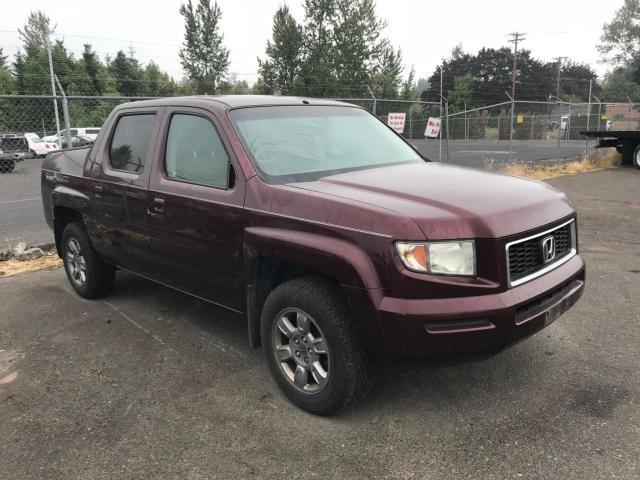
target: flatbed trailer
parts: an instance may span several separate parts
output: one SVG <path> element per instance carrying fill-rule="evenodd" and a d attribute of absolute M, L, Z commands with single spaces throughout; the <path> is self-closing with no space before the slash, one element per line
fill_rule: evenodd
<path fill-rule="evenodd" d="M 581 132 L 581 134 L 591 138 L 595 138 L 599 139 L 599 144 L 594 148 L 615 148 L 622 156 L 622 163 L 632 163 L 636 168 L 640 169 L 640 131 L 634 130 L 628 131 L 591 131 Z"/>

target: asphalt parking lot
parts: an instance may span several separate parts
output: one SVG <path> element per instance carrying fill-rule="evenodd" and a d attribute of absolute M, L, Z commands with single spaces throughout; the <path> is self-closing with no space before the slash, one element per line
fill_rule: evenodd
<path fill-rule="evenodd" d="M 557 141 L 549 140 L 514 140 L 511 152 L 509 141 L 487 140 L 450 140 L 449 145 L 449 156 L 447 160 L 446 149 L 446 142 L 443 142 L 442 161 L 478 168 L 484 168 L 486 163 L 498 165 L 514 161 L 527 163 L 561 159 L 570 159 L 581 158 L 587 146 L 584 140 L 562 141 L 559 147 Z M 440 157 L 440 148 L 438 139 L 428 140 L 411 140 L 421 153 L 434 161 L 438 161 Z M 592 140 L 589 144 L 589 148 L 593 147 L 595 144 Z"/>
<path fill-rule="evenodd" d="M 528 340 L 489 359 L 420 362 L 394 361 L 382 365 L 377 388 L 361 405 L 333 418 L 318 418 L 291 407 L 275 385 L 258 351 L 248 348 L 244 324 L 229 313 L 131 275 L 119 273 L 116 291 L 103 301 L 86 302 L 72 292 L 61 269 L 0 279 L 2 298 L 0 328 L 0 478 L 109 478 L 287 478 L 552 479 L 637 479 L 640 471 L 640 213 L 640 170 L 621 168 L 557 179 L 549 182 L 567 193 L 579 211 L 579 245 L 588 265 L 587 288 L 580 302 L 553 325 Z"/>
<path fill-rule="evenodd" d="M 0 174 L 0 245 L 13 244 L 24 239 L 30 246 L 51 243 L 51 232 L 44 219 L 40 194 L 40 179 L 42 159 L 27 159 L 17 164 L 15 171 L 9 174 Z M 450 142 L 449 157 L 451 163 L 480 168 L 485 168 L 485 162 L 493 163 L 494 167 L 510 160 L 509 142 L 493 140 L 456 140 Z M 548 159 L 571 158 L 579 157 L 585 150 L 585 141 L 564 141 L 559 148 L 555 141 L 515 141 L 513 158 L 523 162 L 543 161 Z M 413 144 L 426 156 L 436 162 L 439 158 L 439 142 L 435 140 L 412 140 Z M 445 148 L 443 152 L 443 161 L 447 161 Z"/>

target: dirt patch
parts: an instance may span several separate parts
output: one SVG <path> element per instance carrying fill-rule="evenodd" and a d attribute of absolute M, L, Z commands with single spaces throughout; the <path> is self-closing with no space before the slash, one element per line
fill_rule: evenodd
<path fill-rule="evenodd" d="M 620 165 L 620 155 L 613 149 L 609 149 L 607 153 L 590 156 L 586 155 L 580 160 L 550 165 L 535 165 L 535 166 L 519 164 L 514 164 L 503 167 L 500 171 L 507 174 L 539 180 L 545 180 L 561 176 L 595 171 L 615 167 Z"/>
<path fill-rule="evenodd" d="M 43 256 L 34 260 L 20 261 L 16 259 L 10 259 L 6 261 L 0 262 L 0 278 L 2 278 L 40 270 L 46 270 L 58 268 L 62 266 L 62 261 L 58 256 L 55 250 L 45 251 Z"/>

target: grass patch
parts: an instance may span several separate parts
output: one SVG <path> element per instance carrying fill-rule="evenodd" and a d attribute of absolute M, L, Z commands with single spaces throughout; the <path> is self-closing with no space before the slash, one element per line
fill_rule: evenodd
<path fill-rule="evenodd" d="M 548 165 L 539 165 L 513 164 L 507 165 L 500 169 L 502 173 L 539 180 L 543 180 L 566 175 L 572 175 L 580 173 L 591 172 L 619 166 L 621 159 L 619 154 L 613 149 L 609 149 L 606 153 L 599 154 L 585 155 L 579 160 Z"/>
<path fill-rule="evenodd" d="M 63 261 L 59 258 L 55 249 L 45 252 L 45 254 L 39 258 L 33 260 L 21 261 L 14 258 L 0 262 L 0 278 L 41 270 L 49 270 L 61 267 Z"/>

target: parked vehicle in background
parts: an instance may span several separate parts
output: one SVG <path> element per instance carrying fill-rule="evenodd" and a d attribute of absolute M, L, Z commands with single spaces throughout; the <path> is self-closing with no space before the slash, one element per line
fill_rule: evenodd
<path fill-rule="evenodd" d="M 640 131 L 636 130 L 623 131 L 619 130 L 610 130 L 608 131 L 588 131 L 580 132 L 581 134 L 591 138 L 597 138 L 599 141 L 595 148 L 615 148 L 617 152 L 621 155 L 622 164 L 632 163 L 636 168 L 640 169 Z"/>
<path fill-rule="evenodd" d="M 92 149 L 70 149 L 47 155 L 42 167 L 41 188 L 45 218 L 52 229 L 71 286 L 83 297 L 94 298 L 107 292 L 119 267 L 244 315 L 251 345 L 263 347 L 265 359 L 279 387 L 297 406 L 317 414 L 331 414 L 364 396 L 373 385 L 373 355 L 425 356 L 497 350 L 544 329 L 577 301 L 584 289 L 585 265 L 578 251 L 576 213 L 564 194 L 543 183 L 428 161 L 387 125 L 361 107 L 327 100 L 242 95 L 238 96 L 166 98 L 122 104 L 112 112 Z"/>
<path fill-rule="evenodd" d="M 71 128 L 69 133 L 73 136 L 82 136 L 87 137 L 94 141 L 97 137 L 101 129 L 100 127 L 86 127 L 82 128 Z M 56 133 L 58 134 L 43 137 L 44 142 L 58 142 L 66 136 L 66 129 L 64 129 Z"/>
<path fill-rule="evenodd" d="M 18 134 L 13 134 L 9 133 L 0 137 L 0 173 L 9 173 L 15 169 L 16 163 L 32 156 L 27 139 L 25 137 Z"/>
<path fill-rule="evenodd" d="M 52 151 L 57 150 L 60 148 L 58 144 L 54 142 L 46 142 L 41 139 L 37 134 L 33 133 L 25 133 L 24 136 L 26 138 L 31 152 L 34 156 L 43 157 L 48 153 Z"/>
<path fill-rule="evenodd" d="M 73 148 L 89 146 L 94 143 L 94 139 L 90 138 L 91 137 L 77 135 L 73 135 L 71 138 L 71 145 L 69 146 L 67 142 L 67 137 L 65 136 L 60 139 L 57 143 L 59 146 L 59 148 Z"/>

